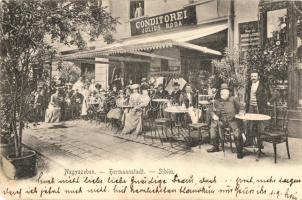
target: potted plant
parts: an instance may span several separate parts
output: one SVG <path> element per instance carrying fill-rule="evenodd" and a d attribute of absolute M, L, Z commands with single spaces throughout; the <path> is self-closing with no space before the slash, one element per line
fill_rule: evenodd
<path fill-rule="evenodd" d="M 215 69 L 215 75 L 219 78 L 221 82 L 227 83 L 233 90 L 234 95 L 239 98 L 240 102 L 244 105 L 245 95 L 245 90 L 247 78 L 247 67 L 245 64 L 239 63 L 239 54 L 238 50 L 234 49 L 233 50 L 227 49 L 225 51 L 225 57 L 219 60 L 213 60 L 212 63 Z"/>
<path fill-rule="evenodd" d="M 98 0 L 67 1 L 37 0 L 23 1 L 15 0 L 6 0 L 1 2 L 0 13 L 0 18 L 1 26 L 0 30 L 1 56 L 0 60 L 1 72 L 1 81 L 0 94 L 3 105 L 1 108 L 1 115 L 8 126 L 7 130 L 9 135 L 13 136 L 13 145 L 14 149 L 13 153 L 7 156 L 2 158 L 3 170 L 9 178 L 19 178 L 36 175 L 36 151 L 26 150 L 22 146 L 23 131 L 29 119 L 29 114 L 32 110 L 31 101 L 34 88 L 34 82 L 33 74 L 36 66 L 42 66 L 53 58 L 56 52 L 54 48 L 53 42 L 60 42 L 66 45 L 75 45 L 81 49 L 85 49 L 85 41 L 82 34 L 85 29 L 93 40 L 100 35 L 107 36 L 103 39 L 110 38 L 107 35 L 114 31 L 117 20 L 111 17 Z"/>
<path fill-rule="evenodd" d="M 11 136 L 7 130 L 3 129 L 1 130 L 0 131 L 0 164 L 2 167 L 2 157 L 6 157 L 7 156 L 13 152 L 13 142 Z"/>

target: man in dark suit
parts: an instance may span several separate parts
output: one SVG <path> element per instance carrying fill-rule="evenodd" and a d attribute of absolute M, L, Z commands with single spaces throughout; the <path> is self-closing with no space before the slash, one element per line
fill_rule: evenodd
<path fill-rule="evenodd" d="M 206 150 L 210 153 L 219 151 L 219 138 L 223 136 L 220 134 L 223 128 L 230 128 L 234 135 L 234 139 L 236 146 L 237 154 L 237 158 L 241 159 L 243 156 L 243 144 L 242 135 L 240 134 L 240 130 L 239 121 L 234 116 L 239 113 L 244 113 L 244 107 L 240 104 L 238 99 L 230 95 L 230 90 L 227 84 L 223 83 L 220 90 L 220 98 L 214 101 L 214 105 L 215 109 L 212 109 L 211 114 L 211 122 L 210 129 L 211 139 L 213 143 L 213 148 Z"/>
<path fill-rule="evenodd" d="M 191 106 L 195 107 L 197 102 L 197 98 L 196 93 L 194 93 L 190 84 L 186 84 L 185 89 L 184 87 L 184 92 L 181 93 L 180 98 L 180 104 L 184 104 L 187 108 Z"/>
<path fill-rule="evenodd" d="M 173 86 L 173 90 L 171 94 L 171 98 L 173 103 L 176 104 L 178 104 L 179 106 L 180 102 L 180 97 L 181 93 L 180 88 L 180 84 L 178 82 L 174 82 Z"/>
<path fill-rule="evenodd" d="M 259 74 L 256 70 L 251 71 L 250 80 L 252 80 L 248 83 L 246 93 L 246 100 L 245 98 L 246 106 L 246 111 L 249 113 L 253 113 L 266 114 L 268 100 L 269 92 L 268 90 L 260 79 Z M 248 125 L 248 132 L 249 136 L 252 136 L 253 130 L 255 123 L 251 122 Z M 264 128 L 264 124 L 260 122 L 260 129 L 263 130 Z"/>
<path fill-rule="evenodd" d="M 246 92 L 246 111 L 250 113 L 256 113 L 265 114 L 268 100 L 268 91 L 266 87 L 264 85 L 262 81 L 260 81 L 259 73 L 256 71 L 252 71 L 250 77 L 251 81 L 248 84 Z"/>
<path fill-rule="evenodd" d="M 159 84 L 156 91 L 154 99 L 155 98 L 160 99 L 164 99 L 169 97 L 169 93 L 163 88 L 163 84 Z"/>
<path fill-rule="evenodd" d="M 72 105 L 73 109 L 73 114 L 74 112 L 75 117 L 78 117 L 76 118 L 80 117 L 80 114 L 83 101 L 83 96 L 80 92 L 79 94 L 79 89 L 76 89 L 74 93 L 71 98 Z"/>

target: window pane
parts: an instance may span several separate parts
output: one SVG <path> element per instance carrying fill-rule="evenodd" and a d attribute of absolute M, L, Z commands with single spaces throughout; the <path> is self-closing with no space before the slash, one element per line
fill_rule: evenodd
<path fill-rule="evenodd" d="M 140 17 L 144 16 L 144 0 L 131 0 L 130 3 L 130 19 L 133 18 Z"/>

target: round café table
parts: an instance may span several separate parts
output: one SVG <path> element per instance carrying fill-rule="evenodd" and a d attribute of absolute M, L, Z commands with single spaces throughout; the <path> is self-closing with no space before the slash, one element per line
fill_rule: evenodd
<path fill-rule="evenodd" d="M 165 111 L 166 112 L 174 114 L 181 114 L 188 113 L 189 109 L 185 107 L 181 106 L 170 106 L 166 108 Z M 171 122 L 171 132 L 173 136 L 173 126 Z M 179 118 L 176 118 L 176 123 L 174 124 L 178 124 L 179 123 L 177 119 Z M 179 126 L 178 128 L 178 135 L 180 135 Z"/>
<path fill-rule="evenodd" d="M 212 104 L 210 102 L 205 100 L 202 100 L 198 102 L 200 105 L 207 105 Z"/>
<path fill-rule="evenodd" d="M 259 122 L 264 121 L 271 120 L 271 117 L 267 115 L 262 114 L 250 113 L 246 113 L 244 114 L 239 114 L 235 115 L 235 118 L 248 121 L 253 121 L 257 122 L 256 136 L 257 142 L 256 140 L 256 144 L 258 148 L 258 155 L 260 156 L 262 152 L 261 151 L 261 145 L 259 141 L 260 141 L 260 136 L 261 136 L 258 129 L 259 129 L 258 124 Z"/>
<path fill-rule="evenodd" d="M 116 107 L 123 109 L 123 110 L 125 113 L 127 109 L 128 113 L 130 109 L 135 107 L 131 105 L 121 105 Z"/>
<path fill-rule="evenodd" d="M 158 99 L 152 99 L 153 102 L 155 102 L 159 103 L 159 110 L 160 112 L 158 114 L 158 118 L 162 118 L 163 116 L 163 109 L 164 111 L 163 106 L 164 104 L 169 102 L 169 100 L 167 99 L 162 99 L 156 98 Z"/>
<path fill-rule="evenodd" d="M 171 107 L 167 107 L 165 110 L 165 112 L 174 113 L 187 113 L 188 112 L 188 108 L 187 108 L 180 106 L 169 106 Z"/>

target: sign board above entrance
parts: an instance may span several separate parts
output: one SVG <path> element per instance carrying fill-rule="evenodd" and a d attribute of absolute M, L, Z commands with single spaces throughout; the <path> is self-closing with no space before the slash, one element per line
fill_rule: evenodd
<path fill-rule="evenodd" d="M 183 26 L 194 25 L 196 24 L 196 10 L 194 6 L 190 6 L 192 7 L 187 7 L 184 9 L 179 10 L 155 16 L 150 17 L 146 17 L 132 20 L 130 23 L 131 29 L 131 36 L 139 35 L 144 34 L 161 31 L 162 30 L 172 29 Z"/>
<path fill-rule="evenodd" d="M 240 49 L 241 53 L 240 58 L 242 59 L 246 58 L 247 54 L 249 50 L 255 48 L 259 45 L 260 41 L 260 34 L 258 28 L 258 21 L 251 21 L 249 22 L 240 23 L 239 26 L 239 37 Z"/>

